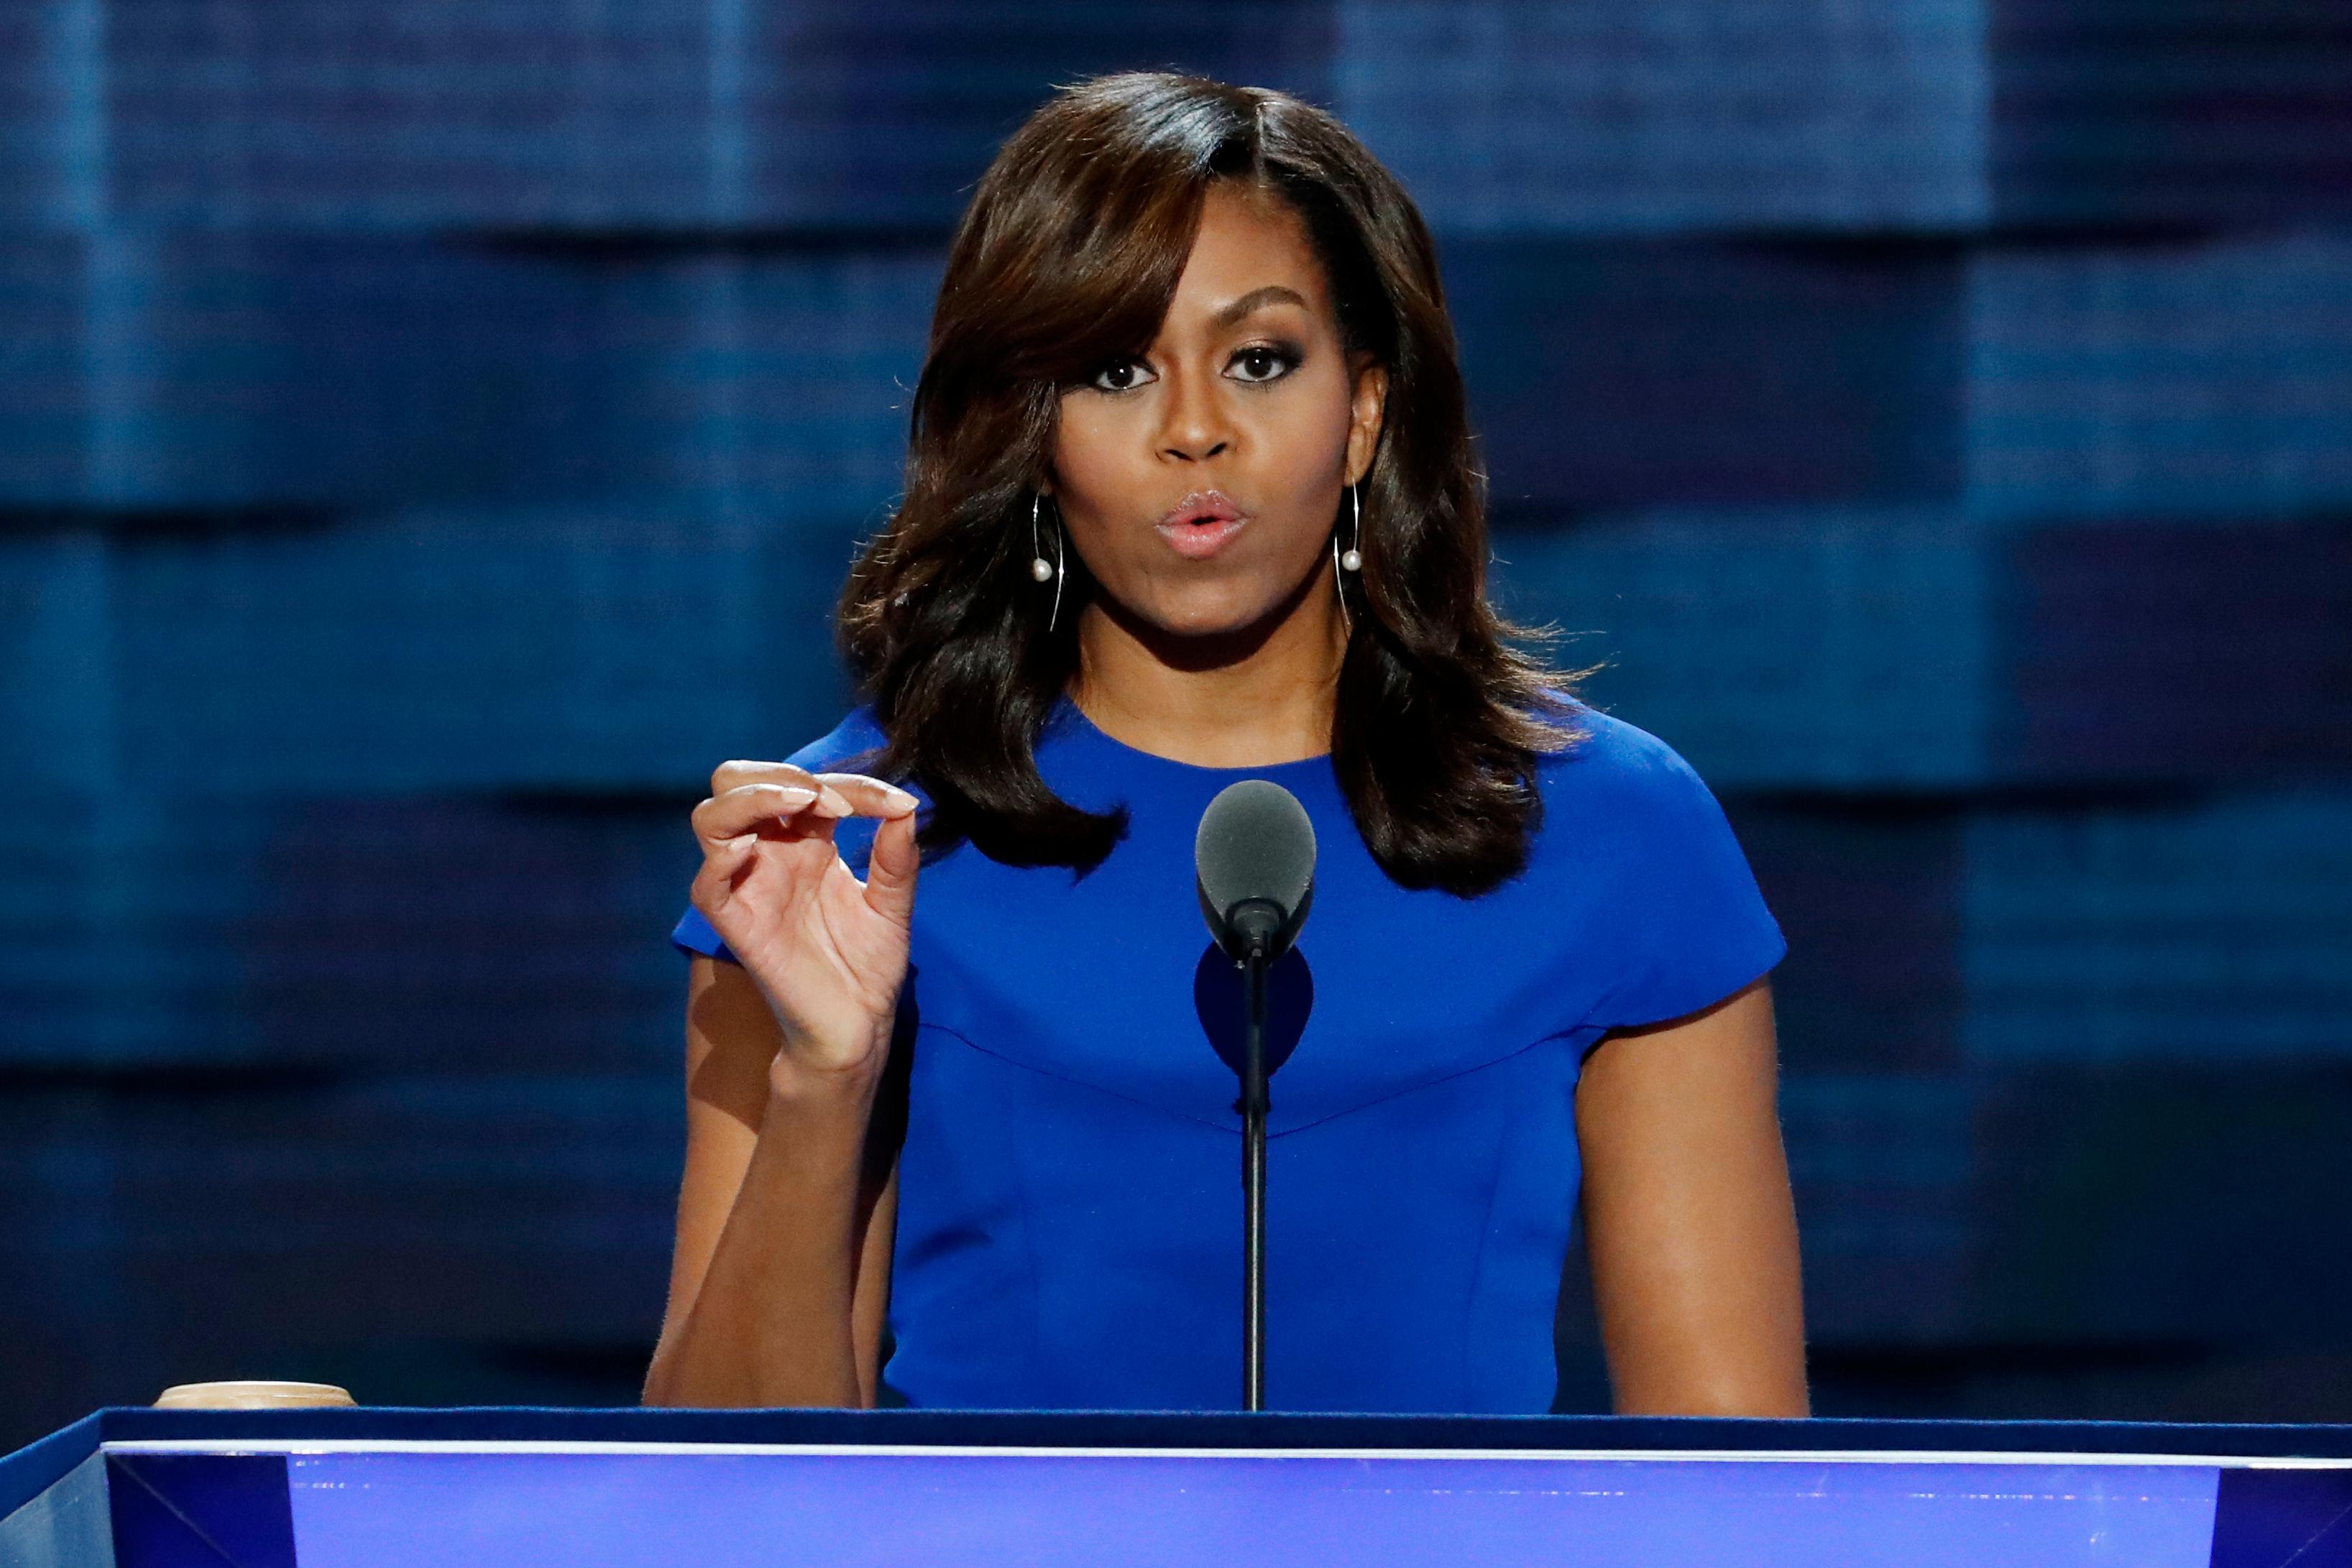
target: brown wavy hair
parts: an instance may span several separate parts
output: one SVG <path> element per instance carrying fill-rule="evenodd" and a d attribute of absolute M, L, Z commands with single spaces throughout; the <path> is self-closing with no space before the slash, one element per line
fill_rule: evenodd
<path fill-rule="evenodd" d="M 1541 817 L 1537 757 L 1576 741 L 1569 696 L 1575 676 L 1550 672 L 1520 647 L 1541 636 L 1507 622 L 1486 600 L 1486 476 L 1475 464 L 1454 340 L 1431 234 L 1403 187 L 1335 117 L 1287 94 L 1171 72 L 1100 76 L 1057 90 L 1003 146 L 980 181 L 950 247 L 911 413 L 904 499 L 854 565 L 839 607 L 840 644 L 887 739 L 872 770 L 918 783 L 933 800 L 922 841 L 932 854 L 965 840 L 1006 863 L 1092 868 L 1125 832 L 1125 811 L 1087 812 L 1058 798 L 1039 775 L 1034 747 L 1077 667 L 1076 613 L 1095 586 L 1073 555 L 1056 632 L 1030 572 L 1032 501 L 1049 469 L 1062 392 L 1154 340 L 1185 266 L 1211 183 L 1241 181 L 1283 198 L 1302 217 L 1327 274 L 1345 348 L 1370 351 L 1390 374 L 1383 432 L 1362 491 L 1364 569 L 1346 589 L 1353 625 L 1339 679 L 1331 746 L 1335 769 L 1368 850 L 1395 883 L 1475 895 L 1518 873 Z"/>

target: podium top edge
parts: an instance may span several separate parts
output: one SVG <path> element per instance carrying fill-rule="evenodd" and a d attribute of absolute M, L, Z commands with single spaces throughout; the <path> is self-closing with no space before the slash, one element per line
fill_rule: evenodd
<path fill-rule="evenodd" d="M 1094 1447 L 908 1443 L 870 1444 L 538 1440 L 253 1437 L 222 1437 L 111 1440 L 100 1444 L 100 1452 L 126 1454 L 314 1456 L 398 1454 L 404 1455 L 636 1457 L 864 1457 L 1108 1458 L 1645 1463 L 1857 1464 L 2051 1467 L 2218 1468 L 2352 1469 L 2352 1457 L 2316 1458 L 2205 1454 L 2069 1452 L 2010 1449 L 1819 1449 L 1374 1448 Z"/>
<path fill-rule="evenodd" d="M 2328 1469 L 2352 1458 L 2352 1425 L 2305 1426 L 1846 1418 L 1759 1419 L 1696 1416 L 1526 1416 L 1089 1411 L 855 1410 L 727 1410 L 554 1407 L 355 1407 L 221 1411 L 117 1407 L 101 1410 L 0 1460 L 0 1512 L 3 1516 L 108 1446 L 200 1445 L 203 1451 L 281 1451 L 328 1445 L 382 1449 L 396 1445 L 498 1445 L 621 1451 L 943 1450 L 1252 1453 L 1443 1454 L 1821 1458 L 1826 1455 L 1950 1463 L 1993 1455 L 2005 1461 L 2207 1464 Z"/>
<path fill-rule="evenodd" d="M 190 1439 L 714 1445 L 1139 1450 L 1299 1450 L 1707 1453 L 2018 1453 L 2231 1458 L 2234 1461 L 2352 1458 L 2352 1425 L 2312 1426 L 1839 1418 L 1800 1419 L 1666 1416 L 1097 1411 L 586 1408 L 573 1407 L 361 1407 L 217 1411 L 118 1408 L 99 1412 L 95 1441 L 119 1443 Z"/>

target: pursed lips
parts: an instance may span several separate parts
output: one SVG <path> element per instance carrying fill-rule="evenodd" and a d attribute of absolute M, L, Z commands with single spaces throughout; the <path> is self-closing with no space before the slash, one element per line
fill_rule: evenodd
<path fill-rule="evenodd" d="M 1213 491 L 1189 496 L 1157 524 L 1158 531 L 1177 553 L 1190 559 L 1205 559 L 1220 552 L 1246 525 L 1248 519 L 1240 508 L 1221 494 Z"/>

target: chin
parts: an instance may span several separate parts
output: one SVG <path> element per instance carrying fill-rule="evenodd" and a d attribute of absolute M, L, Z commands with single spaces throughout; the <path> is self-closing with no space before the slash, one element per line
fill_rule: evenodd
<path fill-rule="evenodd" d="M 1255 625 L 1276 608 L 1271 604 L 1255 601 L 1239 604 L 1223 594 L 1158 605 L 1150 619 L 1169 634 L 1188 637 L 1211 637 L 1241 632 Z"/>

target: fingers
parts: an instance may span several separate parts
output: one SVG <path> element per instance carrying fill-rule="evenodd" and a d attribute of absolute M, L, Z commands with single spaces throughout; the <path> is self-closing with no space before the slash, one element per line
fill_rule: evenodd
<path fill-rule="evenodd" d="M 822 823 L 855 815 L 888 821 L 911 816 L 919 803 L 910 792 L 866 775 L 845 773 L 813 774 L 786 763 L 729 762 L 712 775 L 716 792 L 694 810 L 691 825 L 709 854 L 719 844 L 757 832 L 763 822 L 775 821 L 790 829 L 797 823 L 820 831 Z"/>
<path fill-rule="evenodd" d="M 910 815 L 918 807 L 917 798 L 907 790 L 865 775 L 844 773 L 825 773 L 814 776 L 816 782 L 844 801 L 854 814 L 887 820 Z"/>
<path fill-rule="evenodd" d="M 765 783 L 816 789 L 815 776 L 807 769 L 784 762 L 730 760 L 719 765 L 711 777 L 709 794 L 714 797 L 738 787 L 750 784 Z"/>
<path fill-rule="evenodd" d="M 814 773 L 789 762 L 731 760 L 721 764 L 712 774 L 710 794 L 716 800 L 739 788 L 761 785 L 815 790 L 824 814 L 837 816 L 859 815 L 886 818 L 916 809 L 916 798 L 905 790 L 866 775 L 843 772 Z"/>
<path fill-rule="evenodd" d="M 911 792 L 866 775 L 845 773 L 814 774 L 790 764 L 731 761 L 713 772 L 714 795 L 695 808 L 690 821 L 706 856 L 693 894 L 698 908 L 725 902 L 737 877 L 756 857 L 764 824 L 780 824 L 787 836 L 831 838 L 835 822 L 852 815 L 879 820 L 868 863 L 865 896 L 869 908 L 904 926 L 910 924 L 915 879 L 919 864 L 915 817 L 919 802 Z"/>
<path fill-rule="evenodd" d="M 762 822 L 772 821 L 789 822 L 798 815 L 820 805 L 823 792 L 816 787 L 772 783 L 740 784 L 700 803 L 691 814 L 691 823 L 707 853 L 726 841 L 754 833 Z M 839 810 L 818 813 L 828 817 L 846 814 Z"/>
<path fill-rule="evenodd" d="M 707 848 L 704 862 L 690 891 L 690 899 L 708 915 L 709 910 L 706 905 L 720 890 L 731 888 L 736 874 L 757 855 L 759 841 L 756 833 L 740 836 Z"/>
<path fill-rule="evenodd" d="M 865 897 L 868 908 L 903 926 L 910 925 L 919 858 L 914 814 L 910 810 L 887 818 L 877 831 L 868 862 Z"/>

